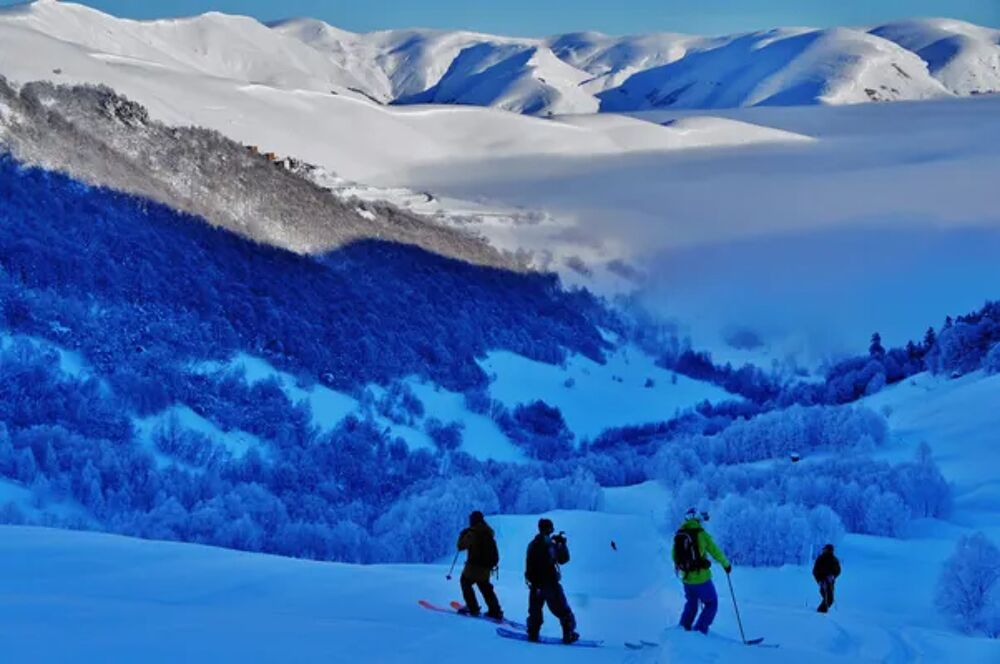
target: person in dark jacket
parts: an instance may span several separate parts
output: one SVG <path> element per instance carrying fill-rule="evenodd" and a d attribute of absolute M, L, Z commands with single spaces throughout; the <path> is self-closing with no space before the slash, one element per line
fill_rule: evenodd
<path fill-rule="evenodd" d="M 579 636 L 576 632 L 576 619 L 568 604 L 561 582 L 561 573 L 559 567 L 569 562 L 570 556 L 564 533 L 554 534 L 554 524 L 550 519 L 544 518 L 538 521 L 538 535 L 532 540 L 527 549 L 525 578 L 529 588 L 529 611 L 527 623 L 528 640 L 538 641 L 543 620 L 543 609 L 546 605 L 561 623 L 564 643 L 571 644 L 578 640 Z"/>
<path fill-rule="evenodd" d="M 827 612 L 834 602 L 834 590 L 835 582 L 841 573 L 840 562 L 834 554 L 834 548 L 832 544 L 827 544 L 815 561 L 813 571 L 814 578 L 819 585 L 819 589 L 822 600 L 816 611 L 823 613 Z"/>
<path fill-rule="evenodd" d="M 481 610 L 474 588 L 478 587 L 487 608 L 486 616 L 498 621 L 503 619 L 503 613 L 493 586 L 490 580 L 491 573 L 498 563 L 498 558 L 494 531 L 486 522 L 483 513 L 475 510 L 469 516 L 469 527 L 462 531 L 457 542 L 458 551 L 468 551 L 466 562 L 460 580 L 460 584 L 465 605 L 459 612 L 467 615 L 478 616 Z"/>

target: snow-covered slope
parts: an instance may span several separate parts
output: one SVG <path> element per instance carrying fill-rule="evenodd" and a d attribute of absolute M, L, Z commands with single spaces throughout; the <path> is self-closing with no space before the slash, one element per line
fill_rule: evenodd
<path fill-rule="evenodd" d="M 976 514 L 1000 511 L 1000 473 L 1000 446 L 995 444 L 995 432 L 1000 430 L 1000 412 L 993 405 L 1000 394 L 1000 375 L 985 375 L 980 371 L 955 379 L 923 373 L 864 400 L 867 405 L 888 414 L 889 422 L 900 437 L 912 447 L 923 441 L 931 445 L 938 463 L 945 474 L 955 485 L 957 507 L 968 520 Z M 996 534 L 1000 534 L 1000 519 L 990 524 Z"/>
<path fill-rule="evenodd" d="M 952 92 L 962 95 L 1000 92 L 1000 30 L 986 28 L 960 21 L 945 19 L 929 19 L 891 23 L 876 28 L 870 33 L 894 42 L 915 53 L 927 63 L 931 74 Z"/>
<path fill-rule="evenodd" d="M 350 73 L 360 84 L 359 88 L 372 99 L 380 103 L 387 103 L 399 95 L 395 83 L 379 61 L 379 49 L 377 45 L 366 39 L 361 35 L 340 29 L 321 21 L 303 18 L 279 22 L 271 25 L 272 30 L 277 33 L 299 41 L 324 54 L 333 62 L 337 63 Z"/>
<path fill-rule="evenodd" d="M 738 37 L 722 44 L 693 49 L 680 60 L 635 74 L 618 87 L 601 93 L 602 110 L 619 111 L 666 107 L 689 108 L 719 108 L 765 105 L 839 104 L 878 100 L 921 99 L 947 95 L 947 91 L 928 74 L 925 63 L 912 53 L 888 41 L 855 30 L 832 29 L 823 31 L 800 30 L 775 30 Z"/>
<path fill-rule="evenodd" d="M 531 47 L 536 42 L 463 31 L 446 31 L 422 29 L 392 30 L 361 34 L 345 31 L 315 19 L 292 19 L 271 24 L 273 30 L 300 40 L 361 75 L 366 76 L 376 94 L 381 93 L 389 100 L 412 97 L 425 93 L 439 83 L 454 61 L 465 49 L 486 43 L 496 48 L 510 46 Z"/>
<path fill-rule="evenodd" d="M 423 93 L 400 99 L 400 103 L 436 103 L 490 106 L 525 114 L 590 113 L 597 111 L 597 101 L 579 87 L 588 75 L 562 62 L 548 48 L 512 44 L 499 46 L 483 42 L 462 50 L 436 85 Z"/>
<path fill-rule="evenodd" d="M 255 240 L 301 253 L 320 253 L 364 239 L 376 238 L 421 246 L 432 251 L 474 262 L 506 264 L 496 251 L 468 235 L 383 205 L 362 206 L 335 198 L 299 173 L 300 167 L 281 166 L 224 137 L 199 129 L 168 127 L 151 120 L 144 107 L 120 97 L 105 88 L 56 86 L 46 83 L 27 84 L 19 92 L 0 80 L 0 103 L 10 117 L 0 117 L 6 150 L 19 160 L 70 173 L 82 181 L 146 197 L 190 213 Z"/>
<path fill-rule="evenodd" d="M 339 64 L 299 41 L 269 29 L 254 19 L 214 12 L 190 18 L 152 21 L 135 21 L 117 18 L 82 5 L 46 0 L 0 9 L 0 19 L 6 26 L 38 32 L 85 50 L 87 57 L 121 65 L 144 65 L 263 85 L 326 92 L 364 87 L 365 83 L 355 77 Z"/>
<path fill-rule="evenodd" d="M 607 491 L 603 512 L 557 512 L 550 515 L 568 534 L 573 558 L 563 569 L 565 587 L 584 636 L 605 640 L 600 650 L 534 646 L 498 638 L 491 624 L 428 612 L 415 604 L 419 598 L 443 604 L 459 597 L 457 582 L 444 579 L 450 559 L 434 565 L 363 566 L 312 562 L 182 544 L 135 540 L 111 535 L 7 526 L 0 528 L 0 622 L 6 631 L 5 652 L 12 661 L 173 662 L 183 658 L 204 661 L 293 661 L 464 662 L 473 651 L 482 662 L 615 662 L 664 663 L 680 661 L 769 662 L 996 662 L 1000 656 L 1000 640 L 964 636 L 950 629 L 933 605 L 935 580 L 957 537 L 979 529 L 995 540 L 1000 536 L 995 473 L 997 454 L 989 434 L 997 425 L 994 403 L 999 378 L 974 374 L 957 381 L 920 375 L 869 400 L 871 406 L 891 408 L 890 420 L 896 440 L 883 454 L 908 459 L 920 441 L 928 441 L 947 476 L 956 480 L 957 510 L 950 522 L 922 519 L 906 541 L 866 535 L 848 535 L 837 550 L 844 566 L 834 610 L 826 616 L 815 612 L 816 591 L 808 567 L 752 568 L 737 565 L 732 577 L 747 636 L 761 636 L 781 649 L 743 647 L 726 583 L 719 583 L 720 612 L 710 637 L 681 632 L 674 626 L 684 598 L 667 560 L 671 524 L 661 521 L 671 496 L 655 482 Z M 497 532 L 502 564 L 497 590 L 508 617 L 523 621 L 528 597 L 521 578 L 523 552 L 538 515 L 489 517 Z M 624 649 L 624 640 L 655 642 L 638 652 Z M 0 487 L 0 495 L 17 498 L 17 487 Z M 559 627 L 548 617 L 543 633 L 556 634 Z"/>
<path fill-rule="evenodd" d="M 683 58 L 691 47 L 710 41 L 706 38 L 670 33 L 659 33 L 621 37 L 614 37 L 595 32 L 582 32 L 555 36 L 548 40 L 549 46 L 557 56 L 573 66 L 589 73 L 592 77 L 583 85 L 587 90 L 595 94 L 622 84 L 628 77 L 637 72 L 671 63 Z"/>

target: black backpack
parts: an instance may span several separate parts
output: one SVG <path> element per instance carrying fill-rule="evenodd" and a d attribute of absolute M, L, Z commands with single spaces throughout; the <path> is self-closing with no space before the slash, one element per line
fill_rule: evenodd
<path fill-rule="evenodd" d="M 483 563 L 491 570 L 498 569 L 500 559 L 499 552 L 495 537 L 488 536 L 483 546 Z"/>
<path fill-rule="evenodd" d="M 676 532 L 674 539 L 673 550 L 675 567 L 684 574 L 709 568 L 708 562 L 699 549 L 698 544 L 698 535 L 703 531 L 700 529 L 681 529 Z"/>

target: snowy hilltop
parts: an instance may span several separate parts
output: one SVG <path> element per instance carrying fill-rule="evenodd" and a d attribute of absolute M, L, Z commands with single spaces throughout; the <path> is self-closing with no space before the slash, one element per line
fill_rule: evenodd
<path fill-rule="evenodd" d="M 766 105 L 847 104 L 874 101 L 910 100 L 991 93 L 1000 90 L 1000 31 L 947 19 L 914 20 L 862 28 L 811 29 L 793 28 L 717 37 L 662 33 L 616 37 L 595 33 L 573 33 L 541 39 L 516 38 L 459 31 L 395 30 L 355 34 L 313 19 L 293 19 L 266 26 L 250 18 L 213 13 L 187 19 L 142 22 L 121 20 L 79 5 L 42 1 L 4 10 L 0 17 L 4 29 L 30 30 L 120 64 L 152 62 L 169 69 L 189 69 L 249 83 L 353 96 L 385 104 L 423 103 L 476 105 L 538 115 L 672 108 L 723 108 Z"/>

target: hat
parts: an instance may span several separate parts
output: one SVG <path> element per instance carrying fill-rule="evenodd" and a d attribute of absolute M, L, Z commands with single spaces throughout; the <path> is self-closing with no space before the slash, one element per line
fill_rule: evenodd
<path fill-rule="evenodd" d="M 538 529 L 540 533 L 548 535 L 554 532 L 554 524 L 550 519 L 546 518 L 541 518 L 538 523 Z"/>

